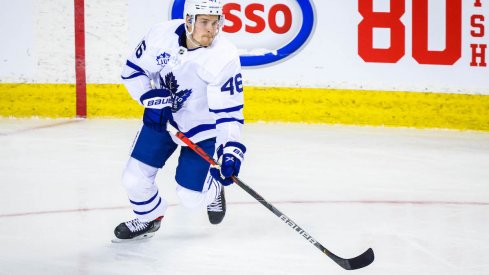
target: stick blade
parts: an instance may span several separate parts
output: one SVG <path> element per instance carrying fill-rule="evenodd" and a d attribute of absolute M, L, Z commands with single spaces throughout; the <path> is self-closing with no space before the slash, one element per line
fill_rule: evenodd
<path fill-rule="evenodd" d="M 359 269 L 365 267 L 369 265 L 373 262 L 375 258 L 373 250 L 370 248 L 360 255 L 354 258 L 348 259 L 343 259 L 338 257 L 337 259 L 332 259 L 342 267 L 347 270 L 354 270 Z"/>

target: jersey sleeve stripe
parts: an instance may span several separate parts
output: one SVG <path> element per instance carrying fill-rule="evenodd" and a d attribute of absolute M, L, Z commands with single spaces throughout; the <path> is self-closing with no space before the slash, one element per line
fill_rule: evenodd
<path fill-rule="evenodd" d="M 127 59 L 126 66 L 127 66 L 133 69 L 138 72 L 145 74 L 146 74 L 144 70 L 142 68 L 128 60 Z"/>
<path fill-rule="evenodd" d="M 229 122 L 237 122 L 241 124 L 244 124 L 244 119 L 230 118 L 221 118 L 216 121 L 216 124 L 219 124 Z"/>
<path fill-rule="evenodd" d="M 239 105 L 234 107 L 222 109 L 209 109 L 210 112 L 215 113 L 229 113 L 241 110 L 242 108 L 243 110 L 244 105 Z"/>
<path fill-rule="evenodd" d="M 141 76 L 146 76 L 146 74 L 141 72 L 137 72 L 133 74 L 128 77 L 121 76 L 122 79 L 125 80 L 131 79 Z"/>

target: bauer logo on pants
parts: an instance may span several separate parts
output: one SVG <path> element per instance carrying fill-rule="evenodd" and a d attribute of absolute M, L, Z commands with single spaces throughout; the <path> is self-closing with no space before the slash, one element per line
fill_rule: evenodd
<path fill-rule="evenodd" d="M 300 51 L 311 37 L 315 26 L 315 13 L 311 0 L 257 0 L 253 1 L 239 0 L 231 0 L 225 2 L 223 9 L 225 16 L 225 21 L 222 31 L 239 49 L 241 62 L 243 66 L 250 67 L 270 64 L 287 58 Z M 183 18 L 183 12 L 185 0 L 175 0 L 171 8 L 171 19 Z"/>

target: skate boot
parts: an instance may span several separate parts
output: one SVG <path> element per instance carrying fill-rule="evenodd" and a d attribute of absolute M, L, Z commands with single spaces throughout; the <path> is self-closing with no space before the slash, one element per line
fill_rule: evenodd
<path fill-rule="evenodd" d="M 209 220 L 211 224 L 220 224 L 223 219 L 225 215 L 226 209 L 226 204 L 224 191 L 224 187 L 222 186 L 221 185 L 221 190 L 219 195 L 214 202 L 213 202 L 207 206 L 207 211 Z"/>
<path fill-rule="evenodd" d="M 154 220 L 149 222 L 142 222 L 137 218 L 120 224 L 115 228 L 114 233 L 117 238 L 112 241 L 114 242 L 121 242 L 131 240 L 137 240 L 142 239 L 151 238 L 154 234 L 160 227 L 161 221 L 163 217 L 162 215 Z"/>

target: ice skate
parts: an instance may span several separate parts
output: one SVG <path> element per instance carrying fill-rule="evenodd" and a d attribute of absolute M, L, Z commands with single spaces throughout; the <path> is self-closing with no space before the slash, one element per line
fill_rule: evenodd
<path fill-rule="evenodd" d="M 224 191 L 224 187 L 221 186 L 221 190 L 219 195 L 214 202 L 213 202 L 207 206 L 207 211 L 210 223 L 213 224 L 217 224 L 221 223 L 225 215 L 226 209 L 226 204 Z"/>
<path fill-rule="evenodd" d="M 117 243 L 124 242 L 145 239 L 153 237 L 155 233 L 160 227 L 161 222 L 163 215 L 154 220 L 149 222 L 142 222 L 137 218 L 120 224 L 115 228 L 114 233 L 116 238 L 111 241 Z"/>

